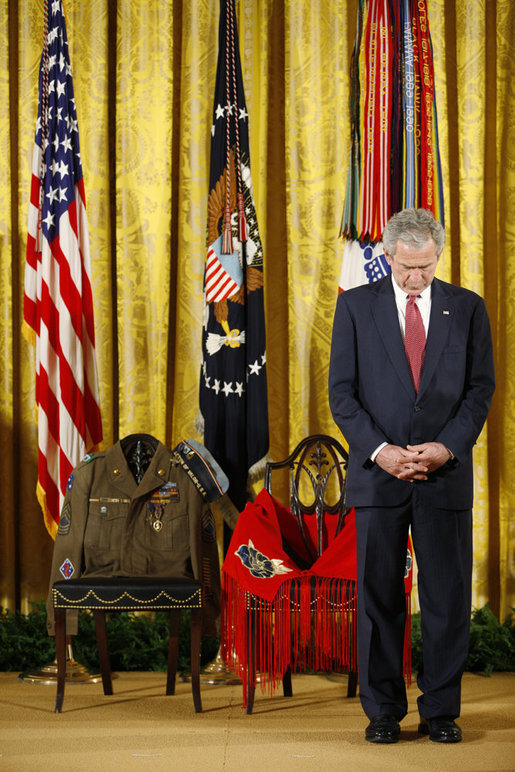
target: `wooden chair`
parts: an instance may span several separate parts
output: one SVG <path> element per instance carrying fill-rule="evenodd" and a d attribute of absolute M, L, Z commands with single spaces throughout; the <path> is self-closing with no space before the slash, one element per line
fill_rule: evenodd
<path fill-rule="evenodd" d="M 299 567 L 308 569 L 319 558 L 327 547 L 327 518 L 336 518 L 333 539 L 338 535 L 344 526 L 348 510 L 344 502 L 346 473 L 348 454 L 338 441 L 327 435 L 317 434 L 304 438 L 284 461 L 266 463 L 265 488 L 272 495 L 272 474 L 284 468 L 289 472 L 289 506 L 299 531 L 308 559 L 291 551 L 287 539 L 283 539 L 283 548 Z M 333 605 L 335 613 L 342 613 L 342 609 L 350 619 L 351 633 L 350 638 L 352 650 L 348 659 L 354 665 L 349 669 L 347 697 L 355 697 L 358 679 L 356 636 L 356 582 L 341 582 L 337 603 Z M 252 714 L 256 683 L 254 675 L 256 671 L 254 623 L 250 625 L 249 658 L 246 713 Z M 285 696 L 292 696 L 291 669 L 289 665 L 283 677 L 283 691 Z M 306 517 L 314 517 L 316 522 L 316 540 L 308 531 Z M 293 582 L 290 597 L 290 604 L 292 611 L 298 600 L 296 586 Z M 316 585 L 312 582 L 312 604 Z M 334 581 L 332 587 L 334 600 Z"/>
<path fill-rule="evenodd" d="M 64 698 L 66 667 L 66 609 L 92 610 L 94 615 L 99 658 L 104 694 L 113 695 L 111 674 L 106 635 L 106 613 L 125 611 L 145 611 L 168 610 L 170 614 L 170 629 L 166 694 L 174 695 L 177 665 L 181 614 L 182 609 L 191 609 L 191 678 L 194 707 L 196 712 L 202 712 L 200 689 L 200 665 L 202 622 L 202 585 L 194 579 L 172 577 L 168 578 L 140 576 L 136 577 L 83 578 L 58 581 L 53 584 L 52 594 L 55 617 L 56 654 L 58 671 L 55 712 L 61 712 Z"/>

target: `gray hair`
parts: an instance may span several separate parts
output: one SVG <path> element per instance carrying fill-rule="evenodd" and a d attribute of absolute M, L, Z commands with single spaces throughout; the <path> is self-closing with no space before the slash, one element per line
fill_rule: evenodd
<path fill-rule="evenodd" d="M 382 236 L 382 240 L 385 251 L 391 256 L 395 255 L 398 240 L 415 249 L 422 249 L 427 242 L 428 238 L 432 238 L 435 245 L 437 258 L 441 253 L 445 242 L 445 231 L 441 224 L 435 220 L 433 215 L 429 210 L 423 209 L 407 208 L 393 215 L 386 224 Z"/>

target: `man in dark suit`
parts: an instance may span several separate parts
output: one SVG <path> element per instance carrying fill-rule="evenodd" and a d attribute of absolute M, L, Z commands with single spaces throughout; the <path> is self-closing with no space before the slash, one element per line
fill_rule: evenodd
<path fill-rule="evenodd" d="M 403 637 L 406 616 L 403 579 L 409 528 L 417 560 L 423 644 L 423 666 L 418 675 L 420 732 L 439 742 L 459 742 L 462 733 L 454 719 L 460 715 L 461 678 L 467 658 L 471 603 L 473 470 L 471 452 L 487 417 L 495 385 L 490 327 L 484 301 L 475 293 L 433 278 L 444 244 L 444 230 L 425 209 L 407 209 L 392 216 L 383 233 L 383 246 L 392 274 L 375 283 L 350 289 L 339 296 L 334 319 L 329 381 L 331 414 L 350 446 L 346 501 L 356 512 L 358 576 L 358 631 L 360 700 L 370 721 L 365 738 L 371 742 L 392 743 L 400 737 L 399 721 L 407 714 L 407 700 L 402 668 Z"/>

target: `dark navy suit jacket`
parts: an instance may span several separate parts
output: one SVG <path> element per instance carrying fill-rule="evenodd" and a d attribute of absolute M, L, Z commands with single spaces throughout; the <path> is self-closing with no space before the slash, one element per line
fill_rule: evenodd
<path fill-rule="evenodd" d="M 487 417 L 495 385 L 490 325 L 483 300 L 471 291 L 434 279 L 432 285 L 431 310 L 424 363 L 419 392 L 415 392 L 404 348 L 392 283 L 390 276 L 379 281 L 343 292 L 338 298 L 334 320 L 329 379 L 329 399 L 333 417 L 350 447 L 346 500 L 348 506 L 394 506 L 406 502 L 414 488 L 413 484 L 394 478 L 368 459 L 382 442 L 403 446 L 432 441 L 442 442 L 456 457 L 430 475 L 427 481 L 417 482 L 417 495 L 428 498 L 433 506 L 452 509 L 467 509 L 472 506 L 473 492 L 472 449 Z"/>

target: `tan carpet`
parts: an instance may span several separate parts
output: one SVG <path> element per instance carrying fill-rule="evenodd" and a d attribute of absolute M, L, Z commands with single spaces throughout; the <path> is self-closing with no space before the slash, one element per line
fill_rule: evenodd
<path fill-rule="evenodd" d="M 194 714 L 189 683 L 178 683 L 176 696 L 164 697 L 164 673 L 120 673 L 113 683 L 115 695 L 104 697 L 101 684 L 67 684 L 62 714 L 54 714 L 55 686 L 29 684 L 17 678 L 18 674 L 0 673 L 0 771 L 50 770 L 91 771 L 176 770 L 196 772 L 200 770 L 327 772 L 334 770 L 408 771 L 431 770 L 458 772 L 514 772 L 515 766 L 515 674 L 494 674 L 492 678 L 466 673 L 463 684 L 463 705 L 461 721 L 465 741 L 455 745 L 439 745 L 417 735 L 416 685 L 409 688 L 410 711 L 402 723 L 401 742 L 388 746 L 377 746 L 364 742 L 365 719 L 357 699 L 345 698 L 345 684 L 332 682 L 324 676 L 295 676 L 293 680 L 294 697 L 285 699 L 280 691 L 272 698 L 257 691 L 254 713 L 248 717 L 241 708 L 241 686 L 202 685 L 203 714 Z"/>

